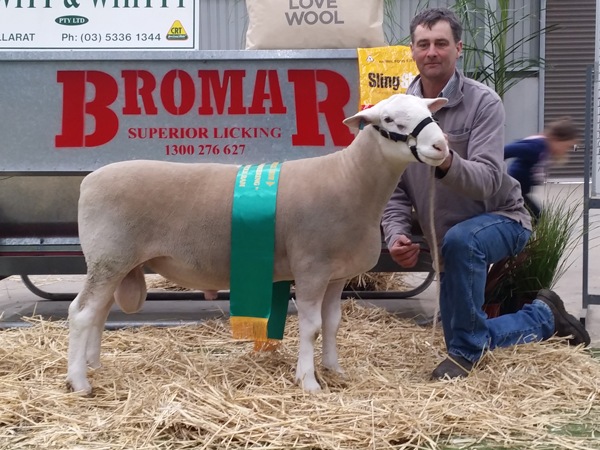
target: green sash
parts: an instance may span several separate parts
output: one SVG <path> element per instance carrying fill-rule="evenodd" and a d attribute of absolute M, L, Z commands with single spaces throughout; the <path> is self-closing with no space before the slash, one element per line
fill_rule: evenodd
<path fill-rule="evenodd" d="M 275 218 L 278 183 L 281 163 L 275 162 L 270 164 L 248 165 L 240 167 L 235 184 L 232 214 L 230 284 L 230 312 L 233 337 L 239 339 L 254 339 L 256 350 L 274 347 L 283 338 L 291 284 L 288 280 L 273 284 L 275 235 Z"/>

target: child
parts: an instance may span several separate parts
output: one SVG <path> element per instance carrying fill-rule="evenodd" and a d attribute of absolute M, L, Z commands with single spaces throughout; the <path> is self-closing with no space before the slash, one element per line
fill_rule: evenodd
<path fill-rule="evenodd" d="M 532 187 L 543 183 L 547 167 L 554 162 L 563 163 L 568 158 L 567 153 L 577 144 L 579 132 L 575 125 L 570 117 L 564 117 L 549 124 L 541 134 L 532 136 L 505 146 L 504 160 L 515 158 L 508 168 L 508 174 L 520 182 L 525 205 L 530 209 L 535 221 L 539 218 L 541 210 L 529 195 Z"/>

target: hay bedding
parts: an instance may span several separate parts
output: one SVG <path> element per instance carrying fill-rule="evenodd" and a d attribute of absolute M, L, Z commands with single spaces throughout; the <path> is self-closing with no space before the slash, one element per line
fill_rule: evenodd
<path fill-rule="evenodd" d="M 600 434 L 600 364 L 581 349 L 570 349 L 557 342 L 539 343 L 496 351 L 486 357 L 481 369 L 463 381 L 430 382 L 427 376 L 444 355 L 439 331 L 432 340 L 432 328 L 421 328 L 378 309 L 360 307 L 355 302 L 346 302 L 339 335 L 341 362 L 348 375 L 348 381 L 319 369 L 318 377 L 325 391 L 311 396 L 293 384 L 298 341 L 297 319 L 291 316 L 283 348 L 271 354 L 251 354 L 252 343 L 230 339 L 229 322 L 213 320 L 200 327 L 128 329 L 104 333 L 102 356 L 103 368 L 89 372 L 95 394 L 90 399 L 65 391 L 67 343 L 66 324 L 33 319 L 32 328 L 7 330 L 0 333 L 0 449 L 40 448 L 81 449 L 169 449 L 192 448 L 221 449 L 255 448 L 360 449 L 411 448 L 439 448 L 449 440 L 462 446 L 482 440 L 489 445 L 528 448 L 600 448 L 592 433 Z M 588 424 L 586 437 L 572 437 L 552 431 L 572 423 Z"/>

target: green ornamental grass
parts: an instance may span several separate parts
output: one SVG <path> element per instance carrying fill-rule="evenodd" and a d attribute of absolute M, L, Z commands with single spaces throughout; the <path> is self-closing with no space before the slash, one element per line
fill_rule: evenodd
<path fill-rule="evenodd" d="M 572 200 L 573 191 L 567 195 L 567 199 L 560 195 L 545 202 L 539 220 L 534 224 L 532 234 L 524 250 L 519 255 L 507 258 L 491 267 L 486 288 L 486 303 L 501 303 L 510 300 L 532 300 L 540 289 L 552 289 L 572 264 L 569 260 L 570 255 L 581 242 L 585 231 L 580 223 L 583 214 L 582 201 Z"/>

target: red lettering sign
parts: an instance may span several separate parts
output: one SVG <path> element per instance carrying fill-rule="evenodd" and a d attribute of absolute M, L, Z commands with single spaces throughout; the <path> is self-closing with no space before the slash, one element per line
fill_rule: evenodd
<path fill-rule="evenodd" d="M 158 115 L 158 102 L 166 112 L 174 116 L 194 114 L 194 106 L 199 99 L 197 114 L 201 116 L 224 115 L 246 115 L 287 114 L 288 110 L 283 100 L 281 83 L 277 70 L 257 70 L 253 85 L 251 106 L 245 107 L 244 102 L 244 88 L 246 70 L 199 70 L 196 79 L 186 71 L 177 69 L 167 72 L 158 83 L 156 76 L 146 70 L 122 70 L 124 105 L 120 113 L 130 116 Z M 111 75 L 101 71 L 57 71 L 57 80 L 63 87 L 62 133 L 55 138 L 55 147 L 96 147 L 108 143 L 117 135 L 119 128 L 119 117 L 111 107 L 118 97 L 120 84 Z M 323 115 L 335 146 L 348 146 L 354 137 L 342 122 L 345 117 L 344 108 L 350 101 L 351 95 L 349 84 L 343 76 L 331 70 L 292 70 L 287 70 L 287 81 L 294 90 L 296 129 L 292 137 L 292 146 L 325 146 L 326 139 L 319 126 L 319 116 Z M 187 136 L 189 130 L 205 130 L 201 128 L 129 128 L 128 139 L 182 137 Z M 233 126 L 218 134 L 222 138 L 245 139 L 251 128 Z M 268 136 L 281 137 L 280 128 L 263 128 Z M 317 95 L 319 83 L 326 88 L 326 97 L 319 102 Z M 86 122 L 93 119 L 95 126 L 94 132 L 86 136 Z M 94 91 L 94 100 L 88 101 L 86 95 Z M 194 132 L 195 136 L 206 136 L 205 132 Z"/>
<path fill-rule="evenodd" d="M 117 99 L 118 91 L 118 86 L 114 78 L 108 74 L 98 71 L 58 71 L 57 76 L 57 81 L 63 84 L 63 100 L 62 133 L 55 138 L 55 147 L 93 147 L 103 145 L 111 141 L 117 135 L 119 122 L 116 113 L 108 107 Z M 92 116 L 95 120 L 95 131 L 89 135 L 85 135 L 85 124 L 86 116 Z M 87 82 L 94 86 L 96 94 L 94 100 L 86 103 L 85 98 L 86 86 Z"/>
<path fill-rule="evenodd" d="M 225 70 L 223 76 L 223 82 L 221 82 L 218 70 L 199 70 L 198 75 L 202 81 L 202 103 L 198 111 L 200 115 L 213 115 L 213 109 L 211 103 L 211 92 L 213 93 L 218 114 L 223 114 L 228 88 L 231 80 L 230 106 L 228 109 L 228 115 L 241 115 L 246 114 L 246 109 L 243 105 L 243 79 L 245 76 L 245 70 Z"/>
<path fill-rule="evenodd" d="M 166 111 L 173 115 L 183 115 L 188 113 L 192 108 L 195 102 L 195 89 L 194 82 L 190 75 L 187 72 L 178 70 L 172 70 L 166 74 L 161 83 L 161 100 Z M 175 103 L 175 80 L 179 80 L 181 88 L 181 105 L 177 106 Z"/>
<path fill-rule="evenodd" d="M 248 114 L 265 114 L 266 110 L 263 103 L 267 100 L 271 100 L 271 105 L 269 109 L 269 114 L 284 114 L 288 111 L 283 102 L 278 75 L 276 70 L 258 70 L 256 79 L 252 105 L 248 110 Z M 266 85 L 267 75 L 269 82 L 269 94 L 266 93 Z"/>
<path fill-rule="evenodd" d="M 136 70 L 125 70 L 121 72 L 125 83 L 125 104 L 123 111 L 123 115 L 141 115 L 142 111 L 138 102 L 138 93 L 141 98 L 147 115 L 157 115 L 158 111 L 152 94 L 156 86 L 156 81 L 153 75 L 149 72 L 145 70 L 138 71 Z M 138 79 L 142 80 L 142 85 L 138 90 Z"/>

